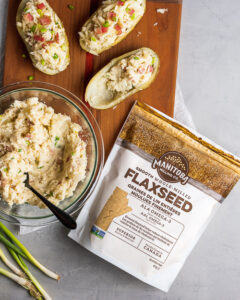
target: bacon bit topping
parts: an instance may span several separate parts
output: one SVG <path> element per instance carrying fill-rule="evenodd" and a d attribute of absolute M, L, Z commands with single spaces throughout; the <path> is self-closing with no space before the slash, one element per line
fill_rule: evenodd
<path fill-rule="evenodd" d="M 55 42 L 54 40 L 50 41 L 47 41 L 47 44 L 51 44 Z"/>
<path fill-rule="evenodd" d="M 116 21 L 116 13 L 114 12 L 108 12 L 108 19 L 113 20 L 111 21 Z"/>
<path fill-rule="evenodd" d="M 42 10 L 42 9 L 46 8 L 45 7 L 44 3 L 39 3 L 41 4 L 37 4 L 37 8 Z"/>
<path fill-rule="evenodd" d="M 96 34 L 101 34 L 102 32 L 102 31 L 101 27 L 99 27 L 95 29 Z"/>
<path fill-rule="evenodd" d="M 82 141 L 87 142 L 88 138 L 87 134 L 85 133 L 83 132 L 85 131 L 79 131 L 78 134 L 79 137 Z"/>
<path fill-rule="evenodd" d="M 42 26 L 43 25 L 49 25 L 51 22 L 51 18 L 48 16 L 43 15 L 43 16 L 40 17 L 39 20 Z"/>
<path fill-rule="evenodd" d="M 28 13 L 23 16 L 23 17 L 25 21 L 29 21 L 30 22 L 34 20 L 33 16 L 29 13 Z"/>
<path fill-rule="evenodd" d="M 117 23 L 114 27 L 117 32 L 117 33 L 119 36 L 122 32 L 121 26 L 118 24 Z"/>
<path fill-rule="evenodd" d="M 123 1 L 121 1 L 121 0 L 117 2 L 117 5 L 120 6 L 124 6 L 124 4 L 125 0 Z"/>
<path fill-rule="evenodd" d="M 36 41 L 43 42 L 44 40 L 43 36 L 39 35 L 34 35 L 34 40 Z"/>
<path fill-rule="evenodd" d="M 59 33 L 57 32 L 55 36 L 55 39 L 56 43 L 59 43 Z"/>
<path fill-rule="evenodd" d="M 148 68 L 148 72 L 153 72 L 153 68 L 152 65 L 149 65 Z"/>
<path fill-rule="evenodd" d="M 68 156 L 66 160 L 67 163 L 70 159 L 70 156 Z"/>
<path fill-rule="evenodd" d="M 130 16 L 134 14 L 135 10 L 134 9 L 130 9 L 129 12 L 129 14 Z"/>
<path fill-rule="evenodd" d="M 145 72 L 145 68 L 141 67 L 138 69 L 138 73 L 143 74 Z"/>
<path fill-rule="evenodd" d="M 26 136 L 27 138 L 31 139 L 32 137 L 32 135 L 28 133 Z"/>
<path fill-rule="evenodd" d="M 102 26 L 101 29 L 102 33 L 106 33 L 108 31 L 108 27 L 106 27 Z"/>

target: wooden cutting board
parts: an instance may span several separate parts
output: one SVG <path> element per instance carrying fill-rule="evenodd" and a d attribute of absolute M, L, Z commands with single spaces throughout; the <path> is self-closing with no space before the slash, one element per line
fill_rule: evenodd
<path fill-rule="evenodd" d="M 78 41 L 78 32 L 91 13 L 94 12 L 101 2 L 100 0 L 63 0 L 59 1 L 49 0 L 50 4 L 63 22 L 70 42 L 70 48 L 71 64 L 65 71 L 57 75 L 52 76 L 46 75 L 37 70 L 33 67 L 29 58 L 23 59 L 21 55 L 26 52 L 25 47 L 17 32 L 15 24 L 15 20 L 17 8 L 20 1 L 14 0 L 9 0 L 8 20 L 6 40 L 5 63 L 3 83 L 5 85 L 19 81 L 25 81 L 29 75 L 33 75 L 35 80 L 56 84 L 67 89 L 77 95 L 80 99 L 84 100 L 84 93 L 86 85 L 91 77 L 101 68 L 113 58 L 129 51 L 145 46 L 152 48 L 160 57 L 161 64 L 159 73 L 155 81 L 149 88 L 134 95 L 120 104 L 114 109 L 110 109 L 103 111 L 92 110 L 102 131 L 105 147 L 105 153 L 107 157 L 123 123 L 134 101 L 139 100 L 149 104 L 167 114 L 173 116 L 178 54 L 181 17 L 182 0 L 147 1 L 147 7 L 145 15 L 130 35 L 119 44 L 98 56 L 93 56 L 83 51 L 80 47 Z M 159 7 L 169 10 L 163 14 L 156 11 Z M 70 11 L 67 4 L 72 4 L 75 8 Z"/>

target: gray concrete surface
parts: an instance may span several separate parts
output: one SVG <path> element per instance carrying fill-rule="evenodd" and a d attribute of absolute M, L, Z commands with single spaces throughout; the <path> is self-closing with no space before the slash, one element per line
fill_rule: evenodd
<path fill-rule="evenodd" d="M 55 225 L 19 238 L 29 248 L 42 263 L 62 274 L 62 280 L 58 283 L 41 275 L 38 271 L 33 269 L 35 275 L 54 299 L 63 300 L 170 300 L 238 300 L 240 289 L 240 239 L 239 228 L 240 218 L 239 187 L 237 187 L 222 206 L 187 261 L 169 293 L 165 294 L 160 291 L 148 286 L 85 250 L 67 237 L 67 231 L 59 225 Z M 229 1 L 221 0 L 184 0 L 178 78 L 184 94 L 186 103 L 192 114 L 198 130 L 202 133 L 236 154 L 240 155 L 240 122 L 239 113 L 240 109 L 239 96 L 240 86 L 239 82 L 240 68 L 240 40 L 239 36 L 240 22 L 240 1 L 236 0 Z M 19 300 L 28 299 L 26 292 L 5 278 L 1 277 L 0 282 L 0 300 Z M 2 48 L 3 26 L 6 0 L 0 0 L 0 39 Z"/>

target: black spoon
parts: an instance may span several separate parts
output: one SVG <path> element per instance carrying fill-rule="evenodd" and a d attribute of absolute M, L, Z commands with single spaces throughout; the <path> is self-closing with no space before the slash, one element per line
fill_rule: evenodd
<path fill-rule="evenodd" d="M 29 184 L 29 174 L 27 173 L 23 173 L 26 175 L 26 179 L 24 182 L 25 186 L 29 189 L 46 205 L 52 212 L 63 225 L 68 228 L 72 229 L 76 229 L 77 225 L 75 220 L 68 214 L 53 204 L 38 192 Z"/>

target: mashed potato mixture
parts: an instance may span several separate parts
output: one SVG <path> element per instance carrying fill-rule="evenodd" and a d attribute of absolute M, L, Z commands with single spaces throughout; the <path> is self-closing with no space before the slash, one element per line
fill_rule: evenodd
<path fill-rule="evenodd" d="M 3 199 L 10 205 L 27 203 L 41 207 L 45 206 L 23 183 L 26 178 L 25 172 L 29 172 L 30 180 L 30 184 L 39 192 L 56 205 L 62 200 L 73 195 L 74 190 L 79 182 L 85 179 L 87 163 L 86 144 L 80 137 L 82 129 L 81 126 L 71 121 L 70 117 L 62 114 L 56 114 L 53 109 L 38 101 L 38 98 L 34 97 L 21 101 L 16 100 L 10 108 L 6 110 L 4 114 L 0 116 L 0 193 Z"/>

